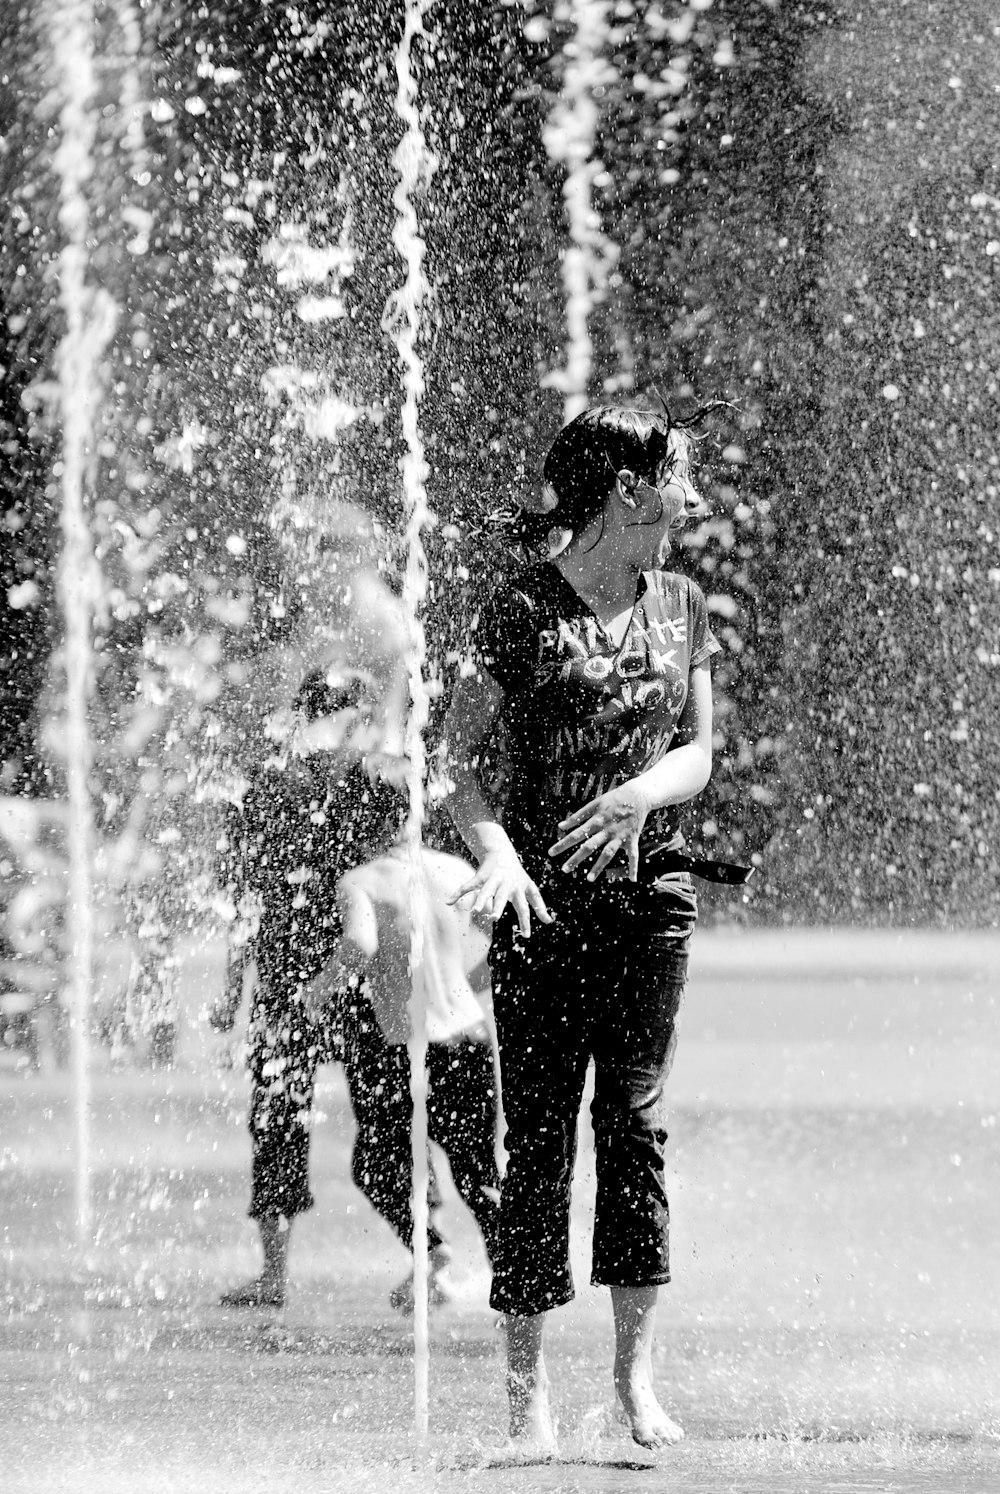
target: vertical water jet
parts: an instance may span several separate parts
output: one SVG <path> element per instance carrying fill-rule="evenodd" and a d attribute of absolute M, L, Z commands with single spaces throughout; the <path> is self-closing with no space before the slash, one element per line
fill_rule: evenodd
<path fill-rule="evenodd" d="M 566 172 L 563 191 L 570 240 L 562 252 L 562 277 L 566 303 L 566 366 L 549 374 L 543 383 L 563 392 L 565 423 L 587 408 L 594 354 L 589 321 L 594 304 L 604 296 L 609 270 L 617 260 L 617 247 L 605 236 L 593 198 L 594 184 L 604 167 L 594 154 L 599 115 L 596 92 L 613 74 L 607 58 L 607 0 L 566 0 L 556 14 L 570 20 L 575 31 L 564 47 L 564 68 L 560 92 L 543 133 L 543 143 L 551 161 L 564 165 Z"/>
<path fill-rule="evenodd" d="M 63 238 L 58 271 L 59 300 L 66 326 L 57 351 L 58 400 L 62 450 L 60 471 L 62 548 L 57 570 L 57 591 L 63 617 L 66 733 L 65 764 L 68 805 L 67 965 L 76 1138 L 76 1232 L 82 1246 L 90 1242 L 93 1226 L 90 1174 L 90 1125 L 89 1022 L 93 996 L 94 927 L 92 874 L 94 835 L 90 785 L 93 751 L 89 706 L 93 669 L 92 623 L 101 588 L 87 512 L 87 489 L 93 457 L 93 426 L 100 382 L 100 361 L 113 327 L 114 309 L 110 299 L 87 285 L 89 212 L 85 187 L 92 174 L 95 132 L 93 31 L 95 22 L 91 0 L 62 0 L 52 6 L 49 29 L 55 82 L 61 102 L 54 165 L 58 183 L 59 223 Z"/>
<path fill-rule="evenodd" d="M 405 448 L 400 464 L 403 483 L 406 559 L 402 594 L 409 635 L 407 654 L 410 696 L 405 738 L 409 800 L 405 834 L 410 873 L 411 977 L 421 968 L 427 915 L 421 852 L 424 820 L 425 730 L 429 715 L 429 698 L 424 673 L 426 643 L 420 614 L 427 595 L 427 562 L 422 533 L 434 520 L 426 499 L 427 466 L 419 421 L 420 401 L 424 392 L 424 369 L 418 349 L 422 305 L 428 289 L 423 266 L 425 247 L 412 200 L 434 171 L 435 163 L 421 129 L 412 62 L 413 40 L 423 32 L 423 18 L 431 0 L 406 0 L 404 31 L 394 59 L 398 84 L 395 108 L 406 129 L 393 158 L 400 179 L 392 197 L 397 214 L 392 240 L 406 268 L 406 279 L 387 305 L 384 325 L 393 332 L 402 366 L 402 426 Z M 429 1421 L 427 1015 L 422 983 L 413 978 L 411 989 L 410 1081 L 412 1101 L 414 1313 L 414 1430 L 418 1454 L 426 1447 Z"/>

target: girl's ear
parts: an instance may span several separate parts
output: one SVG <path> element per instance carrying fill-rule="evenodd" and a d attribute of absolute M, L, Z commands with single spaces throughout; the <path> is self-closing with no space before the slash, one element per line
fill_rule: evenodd
<path fill-rule="evenodd" d="M 638 484 L 638 480 L 633 472 L 628 469 L 622 469 L 617 472 L 616 479 L 616 485 L 619 495 L 624 503 L 630 508 L 634 508 L 638 505 L 635 495 Z"/>

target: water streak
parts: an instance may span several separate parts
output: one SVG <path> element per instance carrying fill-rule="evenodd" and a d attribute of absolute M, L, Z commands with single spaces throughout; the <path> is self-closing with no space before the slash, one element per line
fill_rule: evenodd
<path fill-rule="evenodd" d="M 122 123 L 122 147 L 131 163 L 131 175 L 134 182 L 141 186 L 148 185 L 150 162 L 145 133 L 140 64 L 142 49 L 142 29 L 139 8 L 130 0 L 115 0 L 115 9 L 121 40 L 121 51 L 118 68 L 120 83 L 120 112 Z"/>
<path fill-rule="evenodd" d="M 327 363 L 308 368 L 284 361 L 270 366 L 263 375 L 261 387 L 265 400 L 272 408 L 283 409 L 282 440 L 286 452 L 281 473 L 279 496 L 269 516 L 272 527 L 295 557 L 297 574 L 307 576 L 312 589 L 322 562 L 317 548 L 329 523 L 332 496 L 326 484 L 299 485 L 298 470 L 302 434 L 312 443 L 330 448 L 322 464 L 326 473 L 338 478 L 341 470 L 340 445 L 346 432 L 362 419 L 374 419 L 375 410 L 359 402 Z M 281 221 L 275 234 L 262 245 L 261 262 L 273 271 L 276 293 L 289 292 L 294 299 L 295 317 L 304 324 L 337 323 L 349 316 L 344 284 L 354 273 L 356 260 L 350 182 L 342 176 L 335 197 L 341 221 L 336 237 L 317 244 L 312 240 L 308 225 L 298 220 Z M 334 481 L 333 488 L 339 495 L 342 486 Z"/>
<path fill-rule="evenodd" d="M 429 698 L 424 673 L 426 643 L 420 615 L 427 593 L 427 562 L 422 533 L 434 520 L 426 499 L 427 466 L 419 422 L 419 409 L 424 390 L 424 368 L 417 348 L 422 306 L 428 290 L 423 264 L 425 248 L 412 199 L 429 180 L 436 163 L 421 131 L 411 53 L 430 0 L 407 0 L 404 30 L 395 58 L 398 85 L 395 108 L 406 129 L 393 159 L 400 178 L 393 197 L 397 215 L 392 240 L 406 268 L 406 279 L 387 306 L 384 324 L 393 333 L 403 369 L 402 427 L 406 449 L 401 461 L 405 514 L 406 563 L 402 595 L 409 633 L 408 654 L 410 701 L 406 731 L 409 807 L 405 834 L 410 871 L 411 975 L 420 969 L 423 958 L 424 931 L 427 926 L 427 899 L 421 863 L 424 815 L 425 731 L 429 714 Z M 426 1449 L 429 1418 L 428 1259 L 427 1012 L 421 982 L 411 984 L 410 1080 L 412 1101 L 414 1316 L 414 1428 L 418 1453 Z"/>
<path fill-rule="evenodd" d="M 613 76 L 608 54 L 608 0 L 564 0 L 556 9 L 556 19 L 570 19 L 575 31 L 564 47 L 564 65 L 561 89 L 543 132 L 543 142 L 550 159 L 565 166 L 566 174 L 563 190 L 570 240 L 562 255 L 562 275 L 566 301 L 566 367 L 549 373 L 542 383 L 564 393 L 564 421 L 568 421 L 587 407 L 594 352 L 589 322 L 594 305 L 605 297 L 609 274 L 618 259 L 618 247 L 604 234 L 592 191 L 605 167 L 593 154 L 599 117 L 597 92 Z"/>
<path fill-rule="evenodd" d="M 59 220 L 64 239 L 59 261 L 59 296 L 66 327 L 56 355 L 62 432 L 61 519 L 63 542 L 56 583 L 64 620 L 68 874 L 66 920 L 68 969 L 67 984 L 74 1091 L 76 1150 L 76 1228 L 80 1244 L 89 1244 L 94 1229 L 90 1188 L 90 1088 L 88 1031 L 93 989 L 94 935 L 93 858 L 94 836 L 90 784 L 93 750 L 88 709 L 93 673 L 92 624 L 100 586 L 86 506 L 86 491 L 93 454 L 93 431 L 102 356 L 113 327 L 114 309 L 108 297 L 95 294 L 87 282 L 89 215 L 85 187 L 93 172 L 96 121 L 93 34 L 95 21 L 91 0 L 63 0 L 53 6 L 49 31 L 56 84 L 61 101 L 54 167 L 59 182 Z"/>

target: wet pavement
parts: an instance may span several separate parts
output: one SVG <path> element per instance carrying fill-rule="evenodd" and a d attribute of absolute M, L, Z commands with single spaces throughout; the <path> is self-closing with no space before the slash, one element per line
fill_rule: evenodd
<path fill-rule="evenodd" d="M 296 1229 L 289 1303 L 283 1314 L 225 1312 L 217 1294 L 257 1265 L 246 1203 L 245 1084 L 194 1020 L 214 965 L 190 969 L 190 1013 L 179 1068 L 166 1072 L 94 1066 L 94 1245 L 82 1251 L 74 1241 L 73 1110 L 65 1073 L 0 1070 L 0 1370 L 5 1494 L 67 1490 L 369 1491 L 675 1490 L 781 1494 L 1000 1490 L 1000 1324 L 995 1263 L 1000 1221 L 996 1027 L 988 1022 L 997 995 L 964 944 L 964 966 L 937 937 L 916 959 L 888 937 L 852 965 L 857 939 L 824 936 L 826 954 L 745 941 L 751 976 L 721 938 L 706 940 L 692 979 L 670 1124 L 675 1284 L 664 1293 L 656 1356 L 657 1383 L 688 1439 L 655 1461 L 606 1424 L 611 1328 L 607 1297 L 587 1285 L 587 1231 L 593 1191 L 592 1158 L 584 1125 L 573 1238 L 578 1301 L 552 1319 L 549 1360 L 561 1430 L 559 1462 L 519 1465 L 505 1446 L 499 1335 L 486 1301 L 487 1271 L 475 1228 L 449 1189 L 445 1222 L 455 1246 L 454 1302 L 432 1321 L 430 1439 L 422 1452 L 413 1447 L 410 1326 L 386 1305 L 406 1258 L 347 1178 L 352 1122 L 338 1071 L 327 1070 L 320 1087 L 314 1151 L 317 1207 Z"/>

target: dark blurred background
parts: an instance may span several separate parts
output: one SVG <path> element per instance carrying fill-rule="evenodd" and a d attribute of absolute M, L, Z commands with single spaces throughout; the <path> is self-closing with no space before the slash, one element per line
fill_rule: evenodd
<path fill-rule="evenodd" d="M 691 814 L 689 838 L 704 853 L 761 862 L 745 902 L 705 895 L 710 918 L 746 922 L 995 926 L 1000 855 L 1000 531 L 998 425 L 1000 202 L 996 68 L 1000 23 L 993 0 L 872 0 L 867 6 L 770 0 L 622 0 L 608 6 L 607 66 L 599 83 L 594 200 L 613 262 L 589 324 L 595 347 L 589 398 L 668 404 L 680 413 L 711 397 L 732 401 L 700 447 L 700 478 L 712 516 L 687 535 L 675 562 L 705 589 L 720 641 L 716 777 Z M 404 271 L 393 241 L 399 0 L 293 5 L 150 0 L 141 6 L 95 7 L 92 171 L 87 185 L 89 282 L 118 306 L 106 356 L 87 504 L 102 578 L 94 675 L 95 809 L 101 832 L 114 837 L 141 802 L 158 824 L 211 793 L 237 752 L 262 655 L 303 630 L 328 547 L 331 500 L 362 504 L 386 524 L 383 573 L 399 588 L 402 505 L 399 361 L 385 307 Z M 430 742 L 484 584 L 515 562 L 490 518 L 533 482 L 564 411 L 557 378 L 566 347 L 564 177 L 543 139 L 571 54 L 573 27 L 566 5 L 437 0 L 415 52 L 423 125 L 438 166 L 416 201 L 432 290 L 420 342 L 428 381 L 420 415 L 430 468 L 429 676 L 439 690 Z M 2 446 L 0 788 L 5 795 L 59 796 L 60 623 L 53 582 L 59 546 L 60 413 L 51 391 L 59 338 L 58 91 L 53 84 L 51 12 L 12 2 L 0 14 L 0 179 L 5 207 L 0 248 L 0 442 Z M 196 834 L 174 869 L 180 884 L 197 872 Z M 332 256 L 322 276 L 308 268 L 315 250 Z"/>

